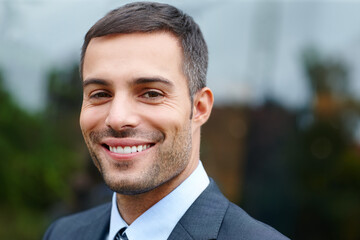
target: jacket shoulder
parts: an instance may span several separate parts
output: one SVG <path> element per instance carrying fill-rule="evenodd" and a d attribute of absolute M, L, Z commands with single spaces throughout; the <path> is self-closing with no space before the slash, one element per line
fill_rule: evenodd
<path fill-rule="evenodd" d="M 289 239 L 273 228 L 268 225 L 257 220 L 248 215 L 245 211 L 238 206 L 230 202 L 227 209 L 219 232 L 218 239 L 233 239 L 256 240 L 260 239 L 275 240 L 284 240 Z"/>
<path fill-rule="evenodd" d="M 102 231 L 109 225 L 111 205 L 111 203 L 107 203 L 88 210 L 71 215 L 63 217 L 53 222 L 47 230 L 42 240 L 49 239 L 71 239 L 81 234 L 87 234 L 92 231 L 92 226 L 96 226 L 97 232 Z"/>
<path fill-rule="evenodd" d="M 195 240 L 206 239 L 231 240 L 239 239 L 242 240 L 257 240 L 261 239 L 272 240 L 284 240 L 289 239 L 271 227 L 261 222 L 256 220 L 250 216 L 242 209 L 238 206 L 232 203 L 221 193 L 216 184 L 211 178 L 210 180 L 210 184 L 191 206 L 177 224 L 169 238 L 170 240 L 185 239 L 191 239 Z"/>

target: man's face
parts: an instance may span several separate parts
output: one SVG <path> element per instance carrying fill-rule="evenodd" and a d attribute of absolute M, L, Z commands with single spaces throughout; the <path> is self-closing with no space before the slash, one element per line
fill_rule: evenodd
<path fill-rule="evenodd" d="M 169 181 L 177 178 L 199 159 L 192 145 L 192 140 L 194 133 L 191 118 L 191 106 L 186 78 L 182 70 L 182 49 L 177 39 L 171 33 L 136 33 L 107 36 L 92 39 L 88 46 L 84 60 L 83 73 L 84 84 L 83 102 L 80 119 L 80 123 L 85 140 L 95 164 L 103 176 L 104 180 L 111 189 L 121 194 L 137 194 L 149 191 Z"/>

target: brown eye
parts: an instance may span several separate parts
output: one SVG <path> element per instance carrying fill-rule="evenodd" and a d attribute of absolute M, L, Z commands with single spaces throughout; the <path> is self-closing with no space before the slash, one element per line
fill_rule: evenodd
<path fill-rule="evenodd" d="M 111 97 L 108 93 L 104 92 L 98 92 L 96 93 L 91 95 L 90 98 L 98 99 L 100 98 L 104 98 Z"/>
<path fill-rule="evenodd" d="M 150 104 L 157 104 L 162 102 L 165 97 L 165 93 L 162 92 L 162 91 L 155 89 L 151 89 L 146 90 L 139 96 L 142 102 Z"/>
<path fill-rule="evenodd" d="M 163 97 L 163 94 L 159 92 L 155 91 L 149 91 L 143 94 L 144 99 L 145 98 L 154 98 Z"/>

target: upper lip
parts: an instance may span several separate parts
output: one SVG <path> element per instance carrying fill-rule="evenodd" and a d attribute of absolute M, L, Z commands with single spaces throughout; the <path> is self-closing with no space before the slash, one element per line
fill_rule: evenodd
<path fill-rule="evenodd" d="M 141 145 L 152 144 L 154 143 L 148 140 L 146 140 L 127 138 L 106 138 L 101 142 L 102 146 L 104 144 L 110 146 L 123 146 L 121 147 L 128 146 L 136 146 Z"/>

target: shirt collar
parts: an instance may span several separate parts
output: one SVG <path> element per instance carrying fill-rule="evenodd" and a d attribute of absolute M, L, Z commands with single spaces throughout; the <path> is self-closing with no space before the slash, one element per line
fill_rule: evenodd
<path fill-rule="evenodd" d="M 129 226 L 126 223 L 119 214 L 116 202 L 116 193 L 113 194 L 110 222 L 109 240 L 112 240 L 118 231 L 123 227 L 127 227 L 126 234 L 129 240 L 133 240 L 148 239 L 151 235 L 151 239 L 162 240 L 168 238 L 177 223 L 192 204 L 208 185 L 209 183 L 209 179 L 200 160 L 198 165 L 194 172 L 183 182 L 179 186 L 140 216 Z"/>
<path fill-rule="evenodd" d="M 112 199 L 112 203 L 110 219 L 110 229 L 109 231 L 108 240 L 112 240 L 120 229 L 124 227 L 128 227 L 127 223 L 123 220 L 118 211 L 116 200 L 116 192 L 114 192 L 113 195 Z"/>

